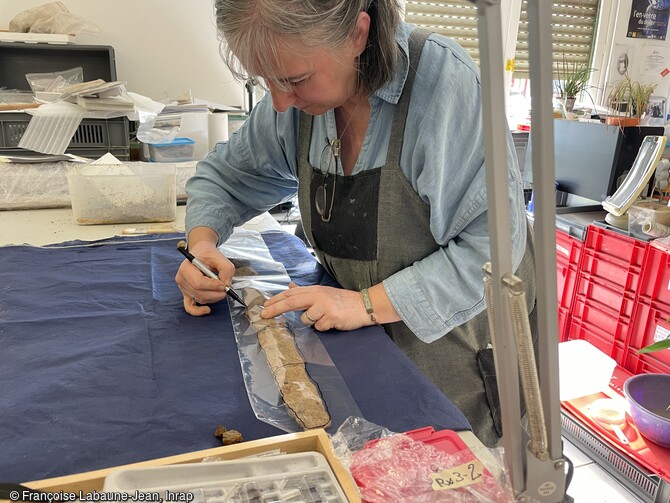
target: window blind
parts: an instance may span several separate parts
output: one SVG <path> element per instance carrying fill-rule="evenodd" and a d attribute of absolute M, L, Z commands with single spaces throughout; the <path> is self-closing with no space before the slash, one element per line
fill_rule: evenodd
<path fill-rule="evenodd" d="M 411 23 L 451 37 L 467 50 L 477 63 L 479 59 L 476 5 L 468 0 L 428 1 L 405 0 L 406 21 Z M 552 12 L 553 45 L 555 61 L 561 62 L 564 53 L 568 62 L 589 63 L 595 34 L 599 0 L 564 0 L 560 2 L 554 2 Z M 527 0 L 523 0 L 521 10 L 515 58 L 514 78 L 528 78 L 528 29 Z"/>

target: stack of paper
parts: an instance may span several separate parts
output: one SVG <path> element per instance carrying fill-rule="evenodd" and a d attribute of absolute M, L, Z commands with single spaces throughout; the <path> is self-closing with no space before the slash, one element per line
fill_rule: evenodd
<path fill-rule="evenodd" d="M 97 80 L 79 83 L 64 87 L 59 90 L 59 94 L 54 94 L 49 101 L 54 102 L 66 101 L 77 104 L 85 110 L 90 111 L 96 110 L 126 112 L 134 110 L 134 103 L 125 90 L 125 82 L 114 81 L 112 82 L 106 82 L 98 78 Z"/>

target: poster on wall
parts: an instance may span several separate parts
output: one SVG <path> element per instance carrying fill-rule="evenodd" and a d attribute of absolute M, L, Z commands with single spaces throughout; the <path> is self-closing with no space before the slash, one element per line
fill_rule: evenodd
<path fill-rule="evenodd" d="M 670 49 L 662 46 L 657 46 L 647 45 L 642 48 L 639 60 L 639 67 L 638 71 L 639 75 L 656 77 L 661 76 L 663 71 L 670 66 Z"/>
<path fill-rule="evenodd" d="M 632 0 L 632 6 L 628 26 L 627 37 L 632 38 L 639 38 L 659 40 L 665 40 L 667 32 L 670 7 L 670 0 Z"/>

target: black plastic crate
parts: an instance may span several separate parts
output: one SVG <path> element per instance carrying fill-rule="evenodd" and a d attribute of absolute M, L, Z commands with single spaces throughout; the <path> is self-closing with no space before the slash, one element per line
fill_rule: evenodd
<path fill-rule="evenodd" d="M 120 161 L 127 161 L 131 160 L 130 152 L 130 148 L 104 148 L 70 148 L 66 149 L 66 153 L 95 160 L 101 157 L 106 153 L 110 153 Z M 37 157 L 41 155 L 40 153 L 20 148 L 0 148 L 0 156 L 4 155 L 11 156 Z"/>
<path fill-rule="evenodd" d="M 129 121 L 127 117 L 108 119 L 83 119 L 65 152 L 86 157 L 100 157 L 109 151 L 121 160 L 128 160 L 130 156 L 129 127 Z M 31 118 L 28 113 L 14 113 L 0 114 L 0 155 L 37 155 L 36 153 L 18 147 L 19 141 L 25 132 Z"/>
<path fill-rule="evenodd" d="M 117 80 L 114 50 L 111 46 L 95 45 L 68 45 L 37 43 L 5 42 L 0 44 L 0 88 L 15 89 L 29 91 L 30 87 L 25 77 L 25 73 L 43 73 L 59 71 L 81 66 L 83 70 L 84 82 L 99 79 L 109 82 Z M 66 153 L 95 158 L 110 152 L 121 160 L 130 160 L 129 121 L 125 116 L 111 119 L 84 119 L 75 133 Z M 0 155 L 39 155 L 32 151 L 19 148 L 18 144 L 30 122 L 31 115 L 25 113 L 0 113 Z"/>
<path fill-rule="evenodd" d="M 24 75 L 28 73 L 46 73 L 60 71 L 82 66 L 84 81 L 102 79 L 108 82 L 117 80 L 114 51 L 111 46 L 82 45 L 66 45 L 41 43 L 1 42 L 0 47 L 0 87 L 30 91 L 30 86 Z"/>

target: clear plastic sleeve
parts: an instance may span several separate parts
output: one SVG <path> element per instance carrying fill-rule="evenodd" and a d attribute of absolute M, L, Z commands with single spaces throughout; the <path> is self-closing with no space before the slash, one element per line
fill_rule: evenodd
<path fill-rule="evenodd" d="M 351 416 L 342 423 L 335 434 L 331 435 L 331 444 L 336 455 L 345 467 L 349 467 L 351 463 L 351 457 L 353 453 L 363 449 L 366 443 L 375 440 L 397 434 L 385 428 L 360 417 Z"/>
<path fill-rule="evenodd" d="M 45 91 L 50 92 L 57 92 L 66 87 L 83 82 L 83 68 L 80 66 L 60 71 L 43 73 L 28 73 L 25 75 L 29 85 L 33 93 L 41 92 Z"/>
<path fill-rule="evenodd" d="M 503 448 L 472 447 L 449 452 L 402 434 L 394 434 L 384 428 L 357 417 L 351 417 L 346 420 L 331 439 L 336 455 L 349 470 L 357 484 L 362 500 L 367 503 L 385 503 L 408 501 L 415 503 L 434 502 L 514 502 L 514 497 L 508 475 L 504 469 Z"/>
<path fill-rule="evenodd" d="M 139 123 L 136 133 L 136 138 L 143 143 L 147 144 L 166 143 L 172 142 L 177 136 L 181 128 L 182 116 L 173 114 L 160 115 L 163 110 L 165 105 L 138 94 L 130 92 L 128 94 L 135 104 L 135 112 L 136 118 Z"/>
<path fill-rule="evenodd" d="M 39 19 L 31 26 L 30 31 L 32 33 L 72 34 L 76 35 L 81 34 L 93 34 L 100 33 L 100 28 L 94 23 L 78 15 L 67 12 L 58 12 L 52 17 Z"/>
<path fill-rule="evenodd" d="M 53 17 L 58 13 L 68 13 L 69 11 L 63 2 L 55 1 L 57 2 L 50 2 L 45 4 L 21 11 L 9 21 L 9 31 L 14 32 L 26 33 L 30 31 L 31 26 L 40 19 L 49 18 Z"/>
<path fill-rule="evenodd" d="M 258 419 L 287 432 L 297 432 L 303 429 L 290 412 L 283 399 L 258 338 L 258 332 L 254 329 L 246 315 L 244 307 L 235 302 L 229 302 L 230 311 L 244 380 L 251 405 Z M 361 416 L 360 412 L 345 383 L 320 340 L 311 328 L 300 322 L 300 312 L 290 312 L 276 318 L 285 325 L 292 334 L 309 376 L 317 387 L 332 421 L 326 431 L 333 432 L 348 416 Z M 274 261 L 259 233 L 238 228 L 228 241 L 219 248 L 237 267 L 232 287 L 242 295 L 247 287 L 255 289 L 269 297 L 287 289 L 290 280 L 283 266 Z M 305 389 L 306 397 L 311 395 Z"/>
<path fill-rule="evenodd" d="M 9 23 L 9 31 L 23 33 L 41 33 L 64 34 L 99 33 L 100 31 L 99 27 L 93 23 L 75 14 L 70 13 L 66 6 L 61 2 L 51 2 L 19 12 Z"/>

